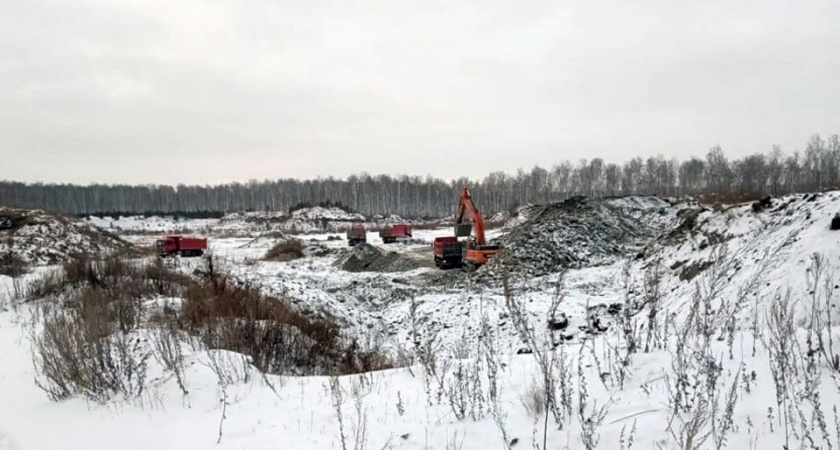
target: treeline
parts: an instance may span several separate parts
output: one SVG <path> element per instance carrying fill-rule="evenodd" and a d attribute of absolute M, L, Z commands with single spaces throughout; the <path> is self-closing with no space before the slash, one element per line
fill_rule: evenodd
<path fill-rule="evenodd" d="M 37 208 L 76 214 L 115 211 L 138 213 L 146 211 L 190 213 L 206 211 L 285 210 L 303 204 L 336 204 L 367 215 L 382 214 L 398 214 L 405 217 L 439 217 L 454 213 L 459 189 L 468 184 L 479 207 L 487 214 L 502 211 L 522 204 L 563 199 L 575 195 L 598 196 L 649 195 L 662 196 L 756 194 L 780 194 L 840 188 L 840 137 L 833 135 L 826 140 L 815 134 L 807 142 L 804 150 L 786 154 L 776 146 L 766 154 L 755 154 L 730 160 L 719 146 L 711 148 L 704 157 L 680 161 L 660 156 L 631 159 L 623 164 L 607 163 L 602 158 L 560 163 L 549 169 L 535 167 L 529 171 L 520 170 L 515 174 L 495 172 L 480 180 L 461 179 L 448 181 L 430 177 L 355 174 L 346 179 L 322 178 L 311 180 L 281 179 L 209 186 L 109 185 L 29 184 L 7 181 L 0 182 L 0 204 L 28 208 Z"/>

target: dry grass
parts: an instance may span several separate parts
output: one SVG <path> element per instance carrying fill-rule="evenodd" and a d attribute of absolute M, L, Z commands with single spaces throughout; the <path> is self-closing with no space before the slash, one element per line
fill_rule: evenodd
<path fill-rule="evenodd" d="M 30 292 L 31 298 L 41 298 L 33 337 L 34 361 L 39 386 L 55 401 L 79 395 L 96 402 L 104 402 L 115 396 L 134 398 L 144 392 L 146 363 L 158 348 L 168 348 L 166 367 L 183 367 L 172 350 L 177 343 L 190 336 L 199 340 L 209 349 L 224 349 L 247 355 L 254 366 L 265 373 L 306 375 L 311 374 L 339 375 L 374 371 L 393 367 L 393 363 L 375 349 L 362 348 L 355 342 L 343 338 L 339 326 L 330 320 L 309 318 L 282 299 L 264 295 L 256 288 L 238 283 L 217 271 L 212 256 L 205 259 L 206 266 L 197 279 L 166 268 L 158 258 L 148 263 L 132 264 L 116 258 L 96 260 L 80 255 L 37 281 Z M 143 344 L 136 336 L 153 330 L 167 340 L 166 346 Z M 160 309 L 147 301 L 159 297 L 178 297 L 184 299 L 177 306 Z M 185 393 L 182 374 L 175 374 Z"/>
<path fill-rule="evenodd" d="M 0 275 L 3 275 L 15 278 L 19 277 L 27 272 L 27 267 L 25 261 L 9 250 L 0 255 Z"/>
<path fill-rule="evenodd" d="M 531 384 L 527 386 L 525 391 L 520 394 L 520 401 L 526 412 L 533 417 L 540 417 L 545 413 L 546 401 L 546 395 L 544 385 L 545 384 L 538 380 L 534 380 Z"/>

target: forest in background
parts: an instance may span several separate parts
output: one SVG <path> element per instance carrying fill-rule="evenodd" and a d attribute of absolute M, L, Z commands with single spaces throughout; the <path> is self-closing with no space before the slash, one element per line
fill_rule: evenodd
<path fill-rule="evenodd" d="M 0 205 L 83 215 L 118 211 L 138 214 L 150 211 L 163 213 L 200 214 L 263 210 L 274 211 L 287 210 L 296 205 L 332 202 L 369 216 L 396 214 L 406 218 L 435 218 L 453 214 L 460 188 L 468 185 L 479 208 L 486 214 L 509 210 L 522 204 L 555 201 L 578 195 L 593 197 L 611 196 L 650 195 L 665 197 L 690 196 L 717 196 L 721 197 L 770 195 L 827 190 L 840 188 L 840 136 L 835 134 L 826 139 L 814 134 L 807 142 L 804 150 L 787 153 L 776 147 L 766 154 L 758 153 L 730 160 L 720 146 L 712 147 L 703 158 L 695 157 L 682 161 L 658 156 L 632 159 L 622 164 L 606 163 L 602 158 L 584 159 L 576 163 L 566 161 L 549 168 L 535 167 L 529 171 L 520 169 L 517 173 L 494 172 L 479 181 L 463 178 L 448 181 L 431 177 L 358 174 L 342 180 L 330 177 L 307 180 L 283 179 L 201 186 L 195 185 L 87 185 L 28 183 L 0 180 Z"/>

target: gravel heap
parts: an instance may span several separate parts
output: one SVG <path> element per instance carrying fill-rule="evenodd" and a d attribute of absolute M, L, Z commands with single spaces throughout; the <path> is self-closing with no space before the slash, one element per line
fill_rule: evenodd
<path fill-rule="evenodd" d="M 496 258 L 481 269 L 485 276 L 496 276 L 506 271 L 534 276 L 538 276 L 556 272 L 560 268 L 578 268 L 610 264 L 622 257 L 632 256 L 640 251 L 644 246 L 677 223 L 676 213 L 678 209 L 673 202 L 653 197 L 637 197 L 598 199 L 574 197 L 562 202 L 526 207 L 518 213 L 523 217 L 502 236 L 501 240 L 505 248 Z"/>
<path fill-rule="evenodd" d="M 338 258 L 335 265 L 342 269 L 351 272 L 396 272 L 412 270 L 422 267 L 429 267 L 434 266 L 432 262 L 419 259 L 402 253 L 394 252 L 384 252 L 371 244 L 363 243 L 355 246 L 349 250 L 345 250 L 343 255 Z"/>

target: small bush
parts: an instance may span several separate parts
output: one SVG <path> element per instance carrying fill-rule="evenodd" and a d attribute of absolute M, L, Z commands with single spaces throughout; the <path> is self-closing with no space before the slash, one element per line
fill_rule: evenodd
<path fill-rule="evenodd" d="M 291 239 L 286 241 L 276 244 L 268 250 L 264 258 L 266 261 L 277 261 L 284 262 L 302 258 L 304 254 L 303 250 L 304 246 L 302 241 L 298 239 Z"/>
<path fill-rule="evenodd" d="M 17 255 L 13 253 L 10 250 L 0 254 L 0 275 L 8 276 L 13 278 L 17 278 L 23 275 L 27 272 L 27 267 L 25 261 Z"/>

